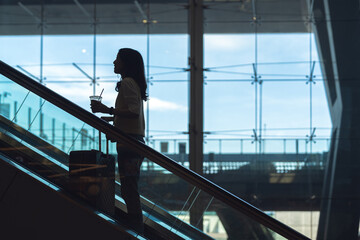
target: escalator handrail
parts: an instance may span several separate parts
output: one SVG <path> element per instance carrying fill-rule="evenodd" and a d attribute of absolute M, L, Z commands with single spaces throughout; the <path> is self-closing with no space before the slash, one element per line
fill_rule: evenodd
<path fill-rule="evenodd" d="M 310 239 L 279 221 L 271 217 L 255 207 L 226 190 L 222 188 L 198 174 L 184 167 L 168 157 L 160 153 L 148 146 L 132 138 L 118 129 L 86 110 L 27 76 L 0 60 L 0 73 L 28 90 L 72 115 L 89 125 L 97 129 L 106 134 L 113 136 L 116 140 L 120 141 L 140 154 L 176 175 L 218 199 L 224 203 L 237 210 L 275 232 L 289 239 Z"/>

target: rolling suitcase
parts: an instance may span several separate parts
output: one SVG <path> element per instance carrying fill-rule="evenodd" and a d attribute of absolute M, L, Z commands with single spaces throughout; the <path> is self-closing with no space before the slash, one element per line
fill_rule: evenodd
<path fill-rule="evenodd" d="M 109 154 L 108 153 L 108 141 L 106 141 L 106 154 L 101 152 L 101 134 L 99 131 L 99 150 L 79 151 L 71 151 L 69 158 L 69 168 L 70 188 L 72 192 L 84 199 L 97 209 L 111 216 L 114 216 L 115 200 L 115 157 Z"/>

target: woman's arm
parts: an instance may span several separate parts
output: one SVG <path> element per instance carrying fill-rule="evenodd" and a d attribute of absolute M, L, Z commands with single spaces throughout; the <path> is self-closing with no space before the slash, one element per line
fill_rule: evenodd
<path fill-rule="evenodd" d="M 115 116 L 120 116 L 130 118 L 136 118 L 140 115 L 139 114 L 132 112 L 128 110 L 122 110 L 114 108 L 110 107 L 112 108 L 109 108 L 109 112 L 108 113 Z"/>
<path fill-rule="evenodd" d="M 91 104 L 91 108 L 93 113 L 99 113 L 97 112 L 104 113 L 105 113 L 116 116 L 120 116 L 130 118 L 136 118 L 140 115 L 138 114 L 128 110 L 124 110 L 116 109 L 112 107 L 108 107 L 102 103 L 93 101 Z"/>
<path fill-rule="evenodd" d="M 141 109 L 141 99 L 140 90 L 137 84 L 133 78 L 126 78 L 122 80 L 121 89 L 122 87 L 122 94 L 125 104 L 127 107 L 126 109 L 120 108 L 110 109 L 110 112 L 113 112 L 115 116 L 116 115 L 129 118 L 135 118 L 139 117 Z"/>

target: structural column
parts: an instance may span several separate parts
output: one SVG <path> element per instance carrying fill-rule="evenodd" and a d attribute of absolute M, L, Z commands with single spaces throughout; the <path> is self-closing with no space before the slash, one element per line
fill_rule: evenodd
<path fill-rule="evenodd" d="M 190 169 L 200 174 L 203 174 L 203 0 L 189 0 L 189 24 L 190 46 L 190 55 L 189 59 L 190 71 L 190 103 L 189 126 L 189 140 L 190 144 L 189 155 Z M 201 219 L 202 213 L 198 211 L 196 206 L 200 199 L 198 199 L 192 207 L 190 214 L 190 223 L 194 225 L 201 224 L 197 226 L 202 229 L 202 223 Z"/>
<path fill-rule="evenodd" d="M 360 101 L 360 45 L 360 2 L 356 0 L 341 1 L 337 0 L 315 0 L 313 11 L 315 18 L 315 32 L 318 44 L 328 101 L 333 127 L 331 147 L 329 151 L 329 156 L 326 167 L 317 239 L 357 239 L 358 235 L 360 208 L 360 176 L 360 113 L 359 109 Z"/>

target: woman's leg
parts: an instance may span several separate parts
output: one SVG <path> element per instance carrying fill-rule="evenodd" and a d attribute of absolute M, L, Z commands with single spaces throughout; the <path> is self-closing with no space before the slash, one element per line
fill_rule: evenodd
<path fill-rule="evenodd" d="M 138 190 L 138 182 L 140 174 L 140 167 L 143 160 L 143 157 L 133 152 L 123 148 L 119 146 L 118 151 L 118 162 L 120 178 L 121 186 L 121 194 L 126 203 L 129 220 L 130 225 L 136 230 L 140 233 L 143 233 L 143 219 L 139 193 Z"/>

